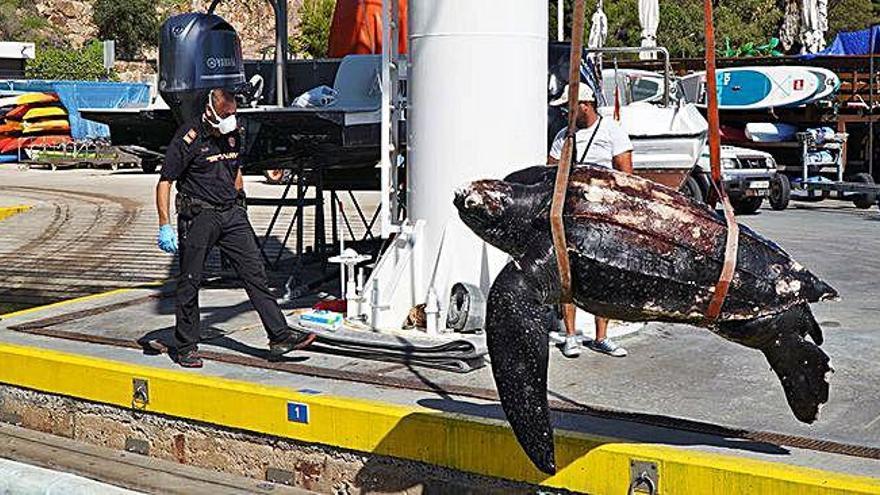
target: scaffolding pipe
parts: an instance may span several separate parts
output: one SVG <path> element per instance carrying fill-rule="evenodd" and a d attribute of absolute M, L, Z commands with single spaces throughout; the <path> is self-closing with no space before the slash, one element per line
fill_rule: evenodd
<path fill-rule="evenodd" d="M 557 0 L 557 41 L 562 42 L 564 41 L 564 0 Z"/>
<path fill-rule="evenodd" d="M 286 73 L 286 66 L 288 51 L 287 0 L 268 0 L 273 9 L 275 17 L 275 53 L 276 105 L 280 107 L 286 106 L 287 96 Z"/>
<path fill-rule="evenodd" d="M 399 0 L 382 0 L 381 106 L 380 117 L 381 122 L 380 135 L 380 203 L 379 210 L 381 218 L 380 226 L 382 238 L 387 238 L 399 231 L 398 190 L 397 183 L 399 150 L 399 108 L 398 89 L 400 55 L 398 43 L 399 19 Z"/>
<path fill-rule="evenodd" d="M 871 33 L 872 38 L 870 46 L 869 69 L 869 118 L 868 125 L 869 129 L 868 140 L 868 172 L 873 178 L 873 163 L 874 155 L 873 151 L 874 141 L 874 85 L 876 81 L 876 77 L 874 71 L 874 49 L 875 45 L 874 41 L 875 31 L 871 29 Z"/>

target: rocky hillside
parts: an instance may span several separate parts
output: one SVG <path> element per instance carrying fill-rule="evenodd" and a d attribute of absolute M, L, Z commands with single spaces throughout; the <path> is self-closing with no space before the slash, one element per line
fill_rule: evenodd
<path fill-rule="evenodd" d="M 263 50 L 274 45 L 274 17 L 270 4 L 264 0 L 223 0 L 217 8 L 215 12 L 235 27 L 242 39 L 242 48 L 246 58 L 259 58 Z M 96 27 L 91 23 L 93 1 L 89 0 L 35 0 L 36 11 L 51 24 L 51 29 L 66 39 L 74 46 L 79 46 L 97 36 Z M 158 0 L 158 8 L 162 18 L 186 11 L 206 11 L 211 0 Z M 289 20 L 289 32 L 294 32 L 296 24 L 296 12 L 302 0 L 288 0 Z M 155 59 L 157 50 L 153 49 L 143 53 L 143 59 Z"/>

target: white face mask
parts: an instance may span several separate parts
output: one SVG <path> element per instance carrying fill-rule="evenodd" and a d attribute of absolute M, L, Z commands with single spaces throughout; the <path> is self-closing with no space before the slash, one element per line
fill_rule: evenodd
<path fill-rule="evenodd" d="M 238 126 L 237 125 L 236 115 L 232 114 L 225 118 L 221 118 L 213 105 L 213 97 L 209 95 L 209 103 L 208 107 L 218 121 L 216 123 L 209 120 L 209 123 L 222 134 L 228 134 L 236 130 Z"/>

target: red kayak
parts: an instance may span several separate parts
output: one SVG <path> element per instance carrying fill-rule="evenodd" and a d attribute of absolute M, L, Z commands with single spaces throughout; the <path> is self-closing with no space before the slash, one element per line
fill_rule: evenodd
<path fill-rule="evenodd" d="M 19 105 L 13 108 L 6 113 L 4 118 L 8 121 L 21 121 L 26 113 L 30 108 L 30 106 L 25 104 L 26 105 Z"/>
<path fill-rule="evenodd" d="M 0 138 L 0 154 L 12 153 L 16 151 L 20 148 L 29 147 L 55 146 L 72 142 L 70 135 L 44 135 L 44 136 L 13 138 Z"/>

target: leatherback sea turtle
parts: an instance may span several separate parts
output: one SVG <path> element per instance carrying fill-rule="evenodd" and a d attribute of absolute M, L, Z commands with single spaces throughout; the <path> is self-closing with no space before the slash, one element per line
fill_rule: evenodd
<path fill-rule="evenodd" d="M 835 290 L 800 265 L 775 244 L 742 225 L 740 229 L 736 270 L 719 317 L 710 323 L 704 316 L 723 266 L 727 227 L 711 209 L 669 188 L 635 176 L 586 165 L 572 171 L 563 215 L 571 267 L 574 304 L 592 313 L 619 320 L 677 322 L 703 326 L 729 340 L 761 351 L 780 379 L 790 408 L 801 422 L 813 422 L 828 397 L 829 358 L 819 347 L 824 339 L 807 303 L 838 298 Z M 454 202 L 462 219 L 478 236 L 513 257 L 493 282 L 488 299 L 486 331 L 493 374 L 504 410 L 523 449 L 538 468 L 550 474 L 556 470 L 547 394 L 548 332 L 556 326 L 554 305 L 560 302 L 560 288 L 549 218 L 556 168 L 540 166 L 513 173 L 503 180 L 480 180 L 456 192 Z"/>

